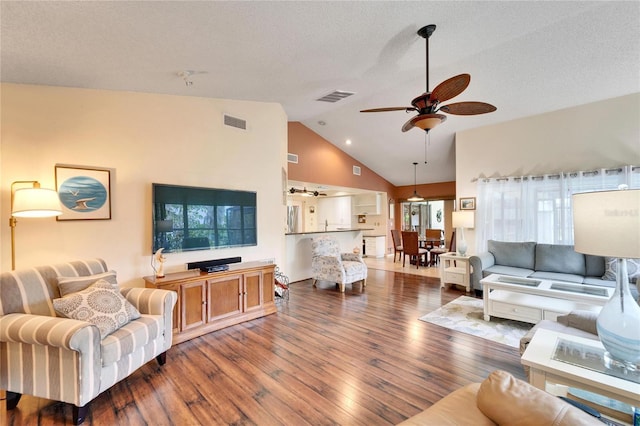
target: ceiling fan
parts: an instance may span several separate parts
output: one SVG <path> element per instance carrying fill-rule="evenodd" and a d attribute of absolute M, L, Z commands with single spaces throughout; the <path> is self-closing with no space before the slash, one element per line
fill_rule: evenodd
<path fill-rule="evenodd" d="M 309 191 L 305 188 L 301 189 L 296 189 L 298 188 L 291 187 L 288 191 L 292 194 L 301 193 L 302 195 L 311 196 L 325 196 L 328 194 L 324 193 L 320 193 L 319 191 Z"/>
<path fill-rule="evenodd" d="M 446 116 L 437 112 L 458 115 L 475 115 L 493 112 L 497 107 L 487 103 L 472 101 L 460 102 L 442 105 L 442 103 L 459 95 L 469 86 L 471 76 L 467 74 L 462 74 L 449 78 L 435 87 L 433 91 L 429 92 L 429 38 L 436 29 L 436 25 L 428 25 L 418 30 L 417 34 L 425 38 L 426 50 L 426 92 L 415 98 L 411 102 L 412 107 L 393 107 L 377 108 L 361 110 L 360 112 L 382 112 L 403 110 L 407 112 L 415 111 L 419 114 L 406 121 L 401 130 L 405 132 L 415 127 L 422 129 L 427 132 L 446 120 Z"/>

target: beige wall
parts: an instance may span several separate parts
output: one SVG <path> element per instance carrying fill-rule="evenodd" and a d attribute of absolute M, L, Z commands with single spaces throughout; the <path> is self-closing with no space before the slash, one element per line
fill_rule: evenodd
<path fill-rule="evenodd" d="M 63 164 L 111 168 L 112 220 L 58 222 L 54 219 L 19 219 L 16 231 L 17 268 L 88 257 L 103 257 L 111 268 L 117 270 L 120 282 L 126 285 L 139 285 L 142 276 L 151 275 L 151 182 L 257 191 L 258 209 L 258 246 L 252 247 L 191 252 L 183 254 L 167 254 L 166 272 L 183 269 L 186 262 L 241 255 L 244 261 L 274 259 L 278 263 L 283 261 L 286 220 L 282 189 L 282 168 L 286 166 L 287 138 L 287 117 L 279 104 L 136 93 L 6 84 L 1 85 L 1 112 L 0 179 L 2 194 L 0 237 L 2 271 L 10 269 L 9 217 L 10 213 L 10 184 L 16 180 L 39 180 L 43 187 L 54 187 L 54 165 Z M 247 120 L 248 130 L 244 131 L 223 125 L 223 113 Z"/>
<path fill-rule="evenodd" d="M 476 197 L 476 178 L 488 177 L 531 175 L 633 164 L 640 165 L 640 93 L 612 99 L 462 132 L 456 135 L 456 197 Z M 475 231 L 467 230 L 465 236 L 471 253 L 475 253 Z"/>

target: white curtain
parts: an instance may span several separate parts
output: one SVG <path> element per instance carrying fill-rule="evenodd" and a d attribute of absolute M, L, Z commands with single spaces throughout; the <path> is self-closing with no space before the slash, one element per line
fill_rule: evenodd
<path fill-rule="evenodd" d="M 486 252 L 488 240 L 513 241 L 534 241 L 542 243 L 573 245 L 573 228 L 571 204 L 571 197 L 574 193 L 616 189 L 621 185 L 626 185 L 631 189 L 640 189 L 640 166 L 627 166 L 618 168 L 563 173 L 539 176 L 527 176 L 484 179 L 479 179 L 477 186 L 476 237 L 476 252 Z"/>

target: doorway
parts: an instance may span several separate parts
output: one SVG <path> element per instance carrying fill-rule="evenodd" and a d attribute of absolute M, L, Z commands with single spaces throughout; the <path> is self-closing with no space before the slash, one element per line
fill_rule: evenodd
<path fill-rule="evenodd" d="M 446 242 L 444 243 L 448 246 L 452 229 L 451 226 L 451 216 L 454 206 L 454 200 L 427 200 L 418 202 L 401 202 L 401 229 L 405 231 L 416 231 L 420 235 L 425 236 L 425 229 L 441 229 L 444 233 Z"/>

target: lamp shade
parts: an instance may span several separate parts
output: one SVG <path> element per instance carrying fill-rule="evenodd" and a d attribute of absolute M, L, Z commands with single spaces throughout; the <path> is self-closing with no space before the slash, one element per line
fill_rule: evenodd
<path fill-rule="evenodd" d="M 475 225 L 474 214 L 472 211 L 453 211 L 452 214 L 452 226 L 455 228 L 474 228 Z"/>
<path fill-rule="evenodd" d="M 413 127 L 417 127 L 423 130 L 428 131 L 434 128 L 443 122 L 448 118 L 442 114 L 421 114 L 414 117 L 405 123 L 402 129 L 403 131 L 407 131 Z"/>
<path fill-rule="evenodd" d="M 37 188 L 24 188 L 15 190 L 12 206 L 12 216 L 17 217 L 31 217 L 33 218 L 59 216 L 62 212 L 61 205 L 56 191 L 51 189 Z"/>
<path fill-rule="evenodd" d="M 411 197 L 406 200 L 410 202 L 415 202 L 424 201 L 424 198 L 419 195 L 418 195 L 416 191 L 414 191 L 414 193 Z"/>
<path fill-rule="evenodd" d="M 614 190 L 612 191 L 605 191 L 574 194 L 572 198 L 573 209 L 574 239 L 575 250 L 579 253 L 620 258 L 640 258 L 640 190 Z"/>

